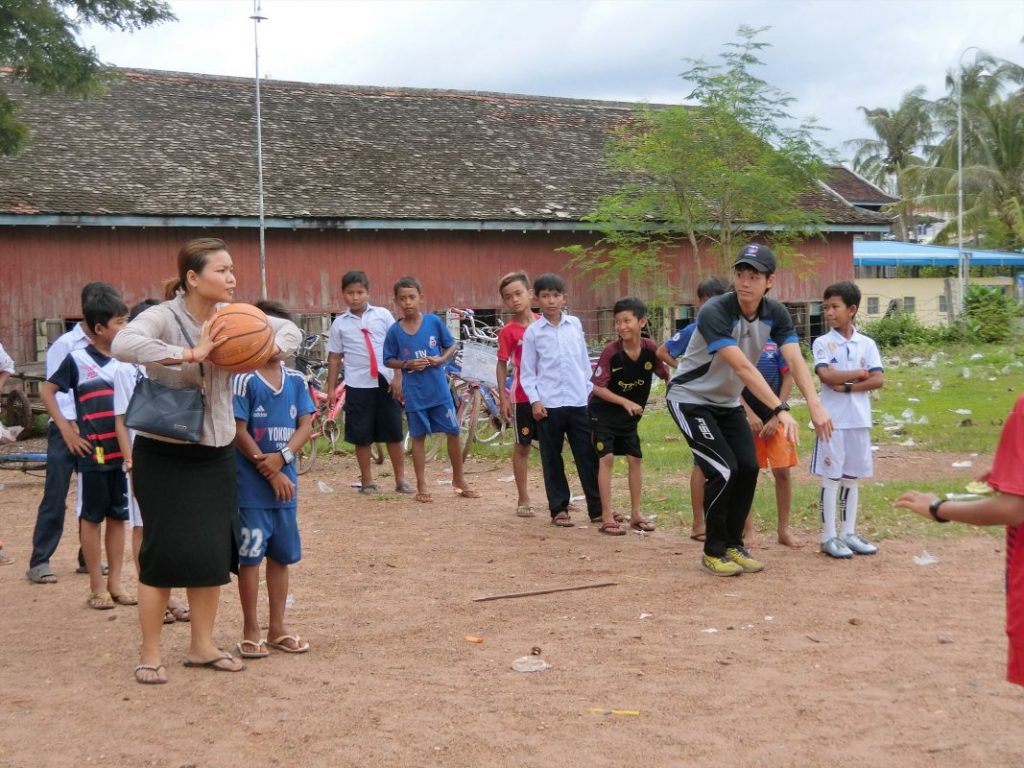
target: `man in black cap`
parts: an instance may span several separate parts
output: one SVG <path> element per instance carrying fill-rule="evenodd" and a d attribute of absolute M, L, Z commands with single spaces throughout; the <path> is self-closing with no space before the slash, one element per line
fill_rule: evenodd
<path fill-rule="evenodd" d="M 816 432 L 825 440 L 832 434 L 832 420 L 822 406 L 803 356 L 788 310 L 781 303 L 766 296 L 773 283 L 776 264 L 773 252 L 763 244 L 745 245 L 734 264 L 733 290 L 704 304 L 696 319 L 697 327 L 680 362 L 680 371 L 672 380 L 667 397 L 670 412 L 688 442 L 706 478 L 704 509 L 707 529 L 701 568 L 717 576 L 731 576 L 763 570 L 763 564 L 751 557 L 744 545 L 743 531 L 758 479 L 758 462 L 750 428 L 739 397 L 745 386 L 758 400 L 749 404 L 767 426 L 773 420 L 793 444 L 798 442 L 798 427 L 785 402 L 781 402 L 755 366 L 766 341 L 773 340 L 790 368 L 795 383 L 805 397 Z"/>

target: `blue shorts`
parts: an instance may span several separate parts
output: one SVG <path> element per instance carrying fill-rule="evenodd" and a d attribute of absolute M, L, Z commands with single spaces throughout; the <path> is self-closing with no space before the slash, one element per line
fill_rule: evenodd
<path fill-rule="evenodd" d="M 120 467 L 110 470 L 77 472 L 76 514 L 78 518 L 94 523 L 102 523 L 105 518 L 120 521 L 129 520 L 126 493 L 126 476 Z"/>
<path fill-rule="evenodd" d="M 409 427 L 409 433 L 411 437 L 421 437 L 427 434 L 442 433 L 453 435 L 458 435 L 460 431 L 458 419 L 454 405 L 440 405 L 421 410 L 407 411 L 407 416 Z"/>
<path fill-rule="evenodd" d="M 282 565 L 294 564 L 301 559 L 301 548 L 296 507 L 285 508 L 240 508 L 239 513 L 241 536 L 239 547 L 239 564 L 243 566 L 258 566 L 266 557 Z"/>

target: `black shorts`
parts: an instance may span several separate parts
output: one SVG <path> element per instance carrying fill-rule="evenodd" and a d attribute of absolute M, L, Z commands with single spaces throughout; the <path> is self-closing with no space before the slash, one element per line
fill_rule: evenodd
<path fill-rule="evenodd" d="M 638 458 L 642 458 L 641 446 L 636 425 L 633 425 L 631 429 L 615 429 L 591 420 L 593 445 L 599 458 L 610 454 L 630 456 Z"/>
<path fill-rule="evenodd" d="M 514 403 L 514 418 L 513 425 L 515 428 L 517 443 L 523 445 L 529 445 L 537 438 L 536 423 L 533 418 L 532 413 L 532 405 L 528 402 Z"/>
<path fill-rule="evenodd" d="M 364 446 L 379 442 L 388 443 L 402 442 L 404 436 L 401 405 L 392 398 L 385 380 L 381 377 L 382 384 L 376 388 L 359 388 L 347 387 L 344 407 L 345 419 L 344 437 L 345 441 L 357 446 Z"/>
<path fill-rule="evenodd" d="M 128 520 L 126 476 L 121 467 L 104 471 L 87 471 L 78 473 L 76 513 L 80 519 L 99 524 L 106 518 L 114 520 Z"/>

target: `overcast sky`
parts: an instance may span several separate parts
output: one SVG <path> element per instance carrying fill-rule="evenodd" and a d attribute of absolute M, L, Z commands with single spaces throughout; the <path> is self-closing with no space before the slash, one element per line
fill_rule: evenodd
<path fill-rule="evenodd" d="M 1024 0 L 403 0 L 263 0 L 259 39 L 261 73 L 274 79 L 361 85 L 443 88 L 658 103 L 682 103 L 690 90 L 678 75 L 687 68 L 686 57 L 714 61 L 741 24 L 772 27 L 761 38 L 773 46 L 763 52 L 758 75 L 797 98 L 793 111 L 801 117 L 814 116 L 829 130 L 819 138 L 842 152 L 842 141 L 870 135 L 858 106 L 895 108 L 903 92 L 924 83 L 929 99 L 943 94 L 945 73 L 955 68 L 963 51 L 971 46 L 1024 64 Z M 130 35 L 87 28 L 83 40 L 97 49 L 102 60 L 119 66 L 243 76 L 254 73 L 253 0 L 181 0 L 170 3 L 180 20 Z"/>

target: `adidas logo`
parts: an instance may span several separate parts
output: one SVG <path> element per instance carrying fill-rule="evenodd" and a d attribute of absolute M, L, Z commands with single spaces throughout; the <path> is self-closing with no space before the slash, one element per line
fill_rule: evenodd
<path fill-rule="evenodd" d="M 267 413 L 262 405 L 257 405 L 257 406 L 253 414 L 253 418 L 267 418 Z"/>

